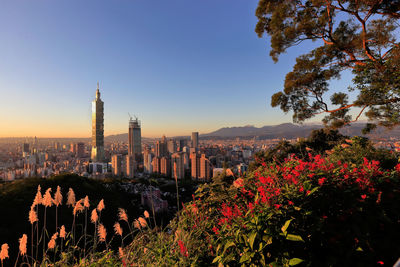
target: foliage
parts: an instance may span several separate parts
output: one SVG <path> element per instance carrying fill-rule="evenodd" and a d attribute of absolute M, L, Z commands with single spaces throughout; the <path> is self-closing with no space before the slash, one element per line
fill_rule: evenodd
<path fill-rule="evenodd" d="M 310 136 L 306 139 L 302 139 L 295 143 L 291 143 L 285 140 L 280 141 L 277 145 L 270 148 L 264 151 L 256 153 L 255 158 L 257 160 L 250 165 L 250 170 L 254 171 L 257 168 L 264 162 L 270 162 L 275 161 L 282 162 L 288 157 L 292 155 L 296 155 L 297 157 L 302 158 L 308 157 L 308 153 L 325 155 L 327 150 L 331 150 L 333 148 L 337 145 L 342 143 L 347 137 L 342 135 L 336 130 L 328 129 L 319 129 L 311 132 Z"/>
<path fill-rule="evenodd" d="M 333 161 L 338 161 L 345 162 L 359 165 L 363 163 L 365 158 L 369 160 L 375 160 L 380 162 L 380 166 L 384 169 L 393 169 L 398 162 L 398 153 L 384 149 L 374 147 L 371 141 L 364 137 L 352 137 L 354 138 L 343 140 L 343 143 L 337 144 L 331 151 L 331 155 L 328 157 Z"/>
<path fill-rule="evenodd" d="M 273 95 L 271 103 L 273 107 L 279 106 L 284 112 L 293 111 L 293 121 L 301 122 L 321 113 L 329 114 L 325 117 L 324 122 L 334 127 L 340 127 L 358 119 L 364 113 L 370 120 L 377 121 L 383 126 L 392 127 L 400 123 L 400 108 L 398 104 L 400 100 L 400 47 L 396 37 L 400 15 L 400 0 L 364 0 L 360 1 L 350 0 L 298 0 L 292 1 L 260 0 L 256 13 L 258 20 L 256 31 L 261 38 L 265 32 L 271 37 L 271 49 L 270 54 L 274 61 L 289 48 L 298 45 L 304 41 L 320 41 L 321 45 L 307 53 L 298 57 L 292 71 L 286 75 L 283 91 Z M 324 97 L 328 91 L 330 80 L 339 78 L 341 73 L 350 69 L 354 76 L 353 82 L 354 86 L 347 90 L 343 89 L 339 92 L 331 95 L 329 103 Z M 348 92 L 357 91 L 357 98 L 350 103 Z M 352 109 L 358 109 L 358 115 L 354 118 L 348 113 Z M 370 124 L 368 130 L 373 128 Z"/>
<path fill-rule="evenodd" d="M 400 175 L 400 164 L 389 170 L 381 169 L 378 161 L 362 158 L 361 164 L 356 156 L 348 163 L 334 160 L 336 156 L 344 150 L 338 150 L 334 156 L 323 157 L 309 154 L 308 158 L 300 159 L 293 156 L 281 163 L 274 161 L 262 164 L 259 168 L 244 179 L 240 178 L 230 185 L 219 179 L 210 184 L 201 186 L 193 197 L 193 201 L 186 204 L 184 209 L 166 231 L 157 233 L 158 237 L 148 238 L 148 244 L 134 245 L 134 251 L 139 251 L 135 259 L 144 265 L 152 263 L 163 266 L 174 265 L 189 265 L 200 266 L 214 264 L 233 266 L 291 266 L 299 264 L 306 266 L 373 266 L 385 263 L 393 264 L 397 259 L 400 249 L 392 245 L 400 236 L 399 228 Z M 368 147 L 365 139 L 352 139 L 356 152 L 361 146 Z M 138 248 L 144 247 L 153 249 L 145 253 Z M 346 148 L 350 154 L 351 145 Z"/>

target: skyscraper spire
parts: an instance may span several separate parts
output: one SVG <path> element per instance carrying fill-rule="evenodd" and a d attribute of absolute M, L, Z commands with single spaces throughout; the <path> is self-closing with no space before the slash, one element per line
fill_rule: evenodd
<path fill-rule="evenodd" d="M 98 81 L 97 83 L 96 97 L 96 99 L 100 99 L 99 83 Z"/>

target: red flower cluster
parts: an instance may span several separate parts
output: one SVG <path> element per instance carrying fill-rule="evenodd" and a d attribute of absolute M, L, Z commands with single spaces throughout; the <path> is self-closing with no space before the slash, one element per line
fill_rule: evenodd
<path fill-rule="evenodd" d="M 188 251 L 183 242 L 184 241 L 178 240 L 178 245 L 180 249 L 180 252 L 182 256 L 188 257 Z"/>
<path fill-rule="evenodd" d="M 368 161 L 365 157 L 362 165 L 357 168 L 350 168 L 348 164 L 339 161 L 333 163 L 328 161 L 320 155 L 313 156 L 309 153 L 309 160 L 299 159 L 293 156 L 288 158 L 281 164 L 274 162 L 262 165 L 258 171 L 254 172 L 254 177 L 252 178 L 241 181 L 241 188 L 238 188 L 238 194 L 233 198 L 244 200 L 243 202 L 239 201 L 234 201 L 239 204 L 230 205 L 226 203 L 222 203 L 220 210 L 219 225 L 229 224 L 234 219 L 240 218 L 246 215 L 247 211 L 251 211 L 250 216 L 258 205 L 265 205 L 278 209 L 285 207 L 285 203 L 290 206 L 294 205 L 293 200 L 287 199 L 282 203 L 282 190 L 293 190 L 306 197 L 312 193 L 312 188 L 321 187 L 328 183 L 333 183 L 338 187 L 355 185 L 360 191 L 362 200 L 366 199 L 368 195 L 375 192 L 374 183 L 374 178 L 383 175 L 378 161 Z M 395 169 L 400 173 L 400 164 L 398 164 Z"/>
<path fill-rule="evenodd" d="M 240 209 L 238 205 L 236 204 L 232 207 L 228 205 L 225 203 L 223 203 L 221 208 L 220 211 L 222 213 L 223 217 L 220 219 L 219 224 L 221 225 L 225 223 L 229 222 L 233 219 L 239 217 L 243 215 L 243 213 Z"/>

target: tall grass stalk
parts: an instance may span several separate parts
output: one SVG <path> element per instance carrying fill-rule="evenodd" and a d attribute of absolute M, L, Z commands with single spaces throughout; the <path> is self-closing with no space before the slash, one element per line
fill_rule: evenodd
<path fill-rule="evenodd" d="M 178 180 L 176 176 L 175 179 L 176 188 L 177 196 L 177 214 L 176 212 L 177 218 L 178 223 L 179 221 L 179 195 Z"/>
<path fill-rule="evenodd" d="M 84 259 L 86 256 L 86 243 L 87 227 L 87 208 L 85 208 L 85 220 L 84 235 Z"/>
<path fill-rule="evenodd" d="M 151 183 L 151 179 L 150 182 L 150 195 L 151 197 L 152 211 L 154 223 L 154 228 L 156 227 L 156 223 L 155 212 L 153 198 L 152 188 Z"/>
<path fill-rule="evenodd" d="M 38 258 L 39 244 L 39 221 L 37 221 L 36 226 L 36 249 L 35 260 L 36 262 Z M 39 208 L 37 204 L 36 209 L 37 216 L 39 219 Z"/>
<path fill-rule="evenodd" d="M 47 207 L 45 205 L 44 214 L 44 224 L 42 232 L 43 248 L 43 254 L 42 256 L 44 259 L 45 255 L 45 247 L 46 241 L 45 243 L 46 236 L 45 236 L 47 232 L 46 225 L 46 211 Z"/>

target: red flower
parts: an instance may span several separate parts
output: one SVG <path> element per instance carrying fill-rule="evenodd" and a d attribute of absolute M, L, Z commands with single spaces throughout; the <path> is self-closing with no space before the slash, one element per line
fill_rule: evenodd
<path fill-rule="evenodd" d="M 187 249 L 184 244 L 181 240 L 178 240 L 178 244 L 180 248 L 180 253 L 183 255 L 181 256 L 185 256 L 188 257 L 188 253 Z"/>
<path fill-rule="evenodd" d="M 291 201 L 288 201 L 289 206 L 290 205 L 294 205 L 295 204 Z"/>
<path fill-rule="evenodd" d="M 274 204 L 275 208 L 278 210 L 281 206 L 281 204 Z"/>
<path fill-rule="evenodd" d="M 362 194 L 364 195 L 361 195 L 361 197 L 363 200 L 366 199 L 367 195 L 366 194 Z"/>
<path fill-rule="evenodd" d="M 376 203 L 378 203 L 378 205 L 381 201 L 381 199 L 382 191 L 380 191 L 377 198 Z"/>
<path fill-rule="evenodd" d="M 253 211 L 253 210 L 255 207 L 253 203 L 251 202 L 250 201 L 247 205 L 249 210 L 252 211 Z"/>
<path fill-rule="evenodd" d="M 212 230 L 217 236 L 219 233 L 219 229 L 218 228 L 214 226 L 212 229 Z"/>
<path fill-rule="evenodd" d="M 326 178 L 324 177 L 319 179 L 318 178 L 318 183 L 321 187 L 323 185 L 326 180 Z"/>
<path fill-rule="evenodd" d="M 382 265 L 384 265 L 384 262 L 382 261 L 378 261 L 377 264 Z"/>

